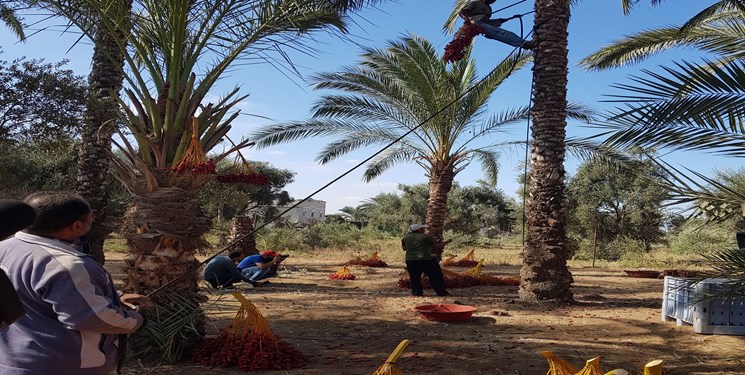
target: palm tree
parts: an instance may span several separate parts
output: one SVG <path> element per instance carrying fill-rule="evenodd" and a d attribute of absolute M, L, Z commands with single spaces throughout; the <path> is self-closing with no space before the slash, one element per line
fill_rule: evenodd
<path fill-rule="evenodd" d="M 519 297 L 524 300 L 550 300 L 560 302 L 573 301 L 573 295 L 570 289 L 573 279 L 566 265 L 570 252 L 567 246 L 564 194 L 566 134 L 568 53 L 567 46 L 567 30 L 570 14 L 568 1 L 536 0 L 534 38 L 538 40 L 533 71 L 533 119 L 531 149 L 531 170 L 529 189 L 529 199 L 525 210 L 527 232 L 521 272 L 522 281 L 519 290 Z"/>
<path fill-rule="evenodd" d="M 338 210 L 352 221 L 361 223 L 368 221 L 368 206 L 362 205 L 356 207 L 346 206 Z"/>
<path fill-rule="evenodd" d="M 69 17 L 92 41 L 100 31 L 116 36 L 125 29 L 121 23 L 131 19 L 131 26 L 123 38 L 111 38 L 125 62 L 125 99 L 119 98 L 118 120 L 125 126 L 126 132 L 116 129 L 112 147 L 122 155 L 111 159 L 114 175 L 130 192 L 132 199 L 124 218 L 122 232 L 130 248 L 126 261 L 127 275 L 124 290 L 148 294 L 168 284 L 176 294 L 198 300 L 195 252 L 207 246 L 203 236 L 210 226 L 210 221 L 199 213 L 197 200 L 198 192 L 210 178 L 213 164 L 230 154 L 251 144 L 246 140 L 216 156 L 214 161 L 205 160 L 205 155 L 219 144 L 231 128 L 231 123 L 238 115 L 235 105 L 245 98 L 235 89 L 214 103 L 206 103 L 205 98 L 216 83 L 235 62 L 248 59 L 272 59 L 272 50 L 292 48 L 307 52 L 311 49 L 297 36 L 323 30 L 346 31 L 346 14 L 376 1 L 256 0 L 252 1 L 230 0 L 203 1 L 171 0 L 136 0 L 129 18 L 111 10 L 121 4 L 120 0 L 78 0 L 74 5 L 92 13 L 99 23 L 97 28 L 90 28 L 81 18 Z M 167 292 L 153 295 L 154 303 L 168 303 Z M 69 15 L 76 10 L 69 8 Z"/>
<path fill-rule="evenodd" d="M 529 112 L 527 108 L 510 111 L 487 118 L 486 107 L 488 99 L 513 70 L 521 67 L 531 59 L 528 54 L 519 54 L 506 59 L 478 84 L 474 62 L 467 57 L 451 66 L 445 63 L 430 42 L 418 36 L 407 36 L 389 43 L 386 49 L 365 48 L 358 66 L 345 68 L 338 72 L 321 74 L 314 77 L 315 89 L 335 89 L 347 94 L 325 95 L 314 106 L 311 120 L 268 126 L 253 134 L 260 148 L 281 143 L 318 136 L 339 136 L 319 153 L 317 160 L 321 163 L 327 163 L 351 151 L 373 145 L 391 145 L 368 161 L 363 179 L 368 182 L 395 165 L 404 162 L 415 162 L 423 168 L 429 180 L 429 197 L 426 216 L 429 233 L 441 240 L 446 214 L 446 200 L 456 175 L 472 161 L 479 161 L 490 184 L 495 184 L 498 170 L 497 155 L 494 144 L 475 146 L 474 142 L 499 132 L 505 124 L 525 118 Z"/>
<path fill-rule="evenodd" d="M 124 51 L 118 47 L 126 44 L 126 35 L 130 26 L 130 15 L 132 7 L 132 0 L 117 0 L 109 9 L 109 14 L 112 18 L 116 17 L 117 21 L 113 30 L 108 30 L 100 25 L 92 25 L 94 48 L 91 70 L 88 76 L 89 88 L 86 111 L 83 120 L 77 175 L 76 191 L 89 202 L 95 214 L 94 222 L 88 235 L 88 244 L 91 255 L 102 265 L 106 260 L 103 249 L 105 239 L 113 229 L 107 219 L 107 211 L 109 196 L 110 165 L 107 150 L 111 150 L 111 139 L 119 107 L 118 98 L 124 79 Z"/>

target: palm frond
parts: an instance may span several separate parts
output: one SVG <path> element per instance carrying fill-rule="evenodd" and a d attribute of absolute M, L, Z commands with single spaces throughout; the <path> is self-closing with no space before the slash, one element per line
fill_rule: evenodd
<path fill-rule="evenodd" d="M 745 15 L 745 3 L 741 0 L 720 0 L 720 1 L 706 8 L 695 15 L 686 22 L 680 29 L 682 32 L 686 32 L 700 25 L 710 22 L 711 19 L 723 13 L 727 13 L 735 11 Z"/>
<path fill-rule="evenodd" d="M 363 174 L 363 180 L 366 182 L 370 182 L 395 165 L 404 162 L 411 161 L 418 157 L 423 156 L 417 150 L 405 147 L 401 144 L 400 146 L 389 148 L 371 160 Z"/>
<path fill-rule="evenodd" d="M 381 127 L 374 123 L 359 121 L 324 119 L 318 119 L 299 122 L 293 122 L 267 126 L 249 135 L 249 138 L 254 139 L 257 147 L 262 148 L 277 144 L 290 142 L 307 138 L 340 135 L 354 136 L 358 134 L 377 135 L 383 140 L 398 136 L 388 132 L 385 128 Z"/>
<path fill-rule="evenodd" d="M 499 154 L 496 152 L 488 150 L 473 150 L 468 154 L 476 160 L 479 161 L 484 172 L 484 180 L 489 186 L 494 187 L 496 186 L 498 181 L 499 165 L 498 160 Z"/>
<path fill-rule="evenodd" d="M 707 290 L 701 297 L 705 300 L 717 299 L 724 300 L 728 300 L 736 298 L 740 299 L 745 298 L 745 252 L 741 249 L 724 249 L 711 254 L 703 254 L 706 259 L 706 264 L 713 268 L 709 271 L 704 271 L 696 282 L 700 282 L 707 278 L 711 278 L 722 279 L 722 282 L 717 284 L 714 288 Z"/>
<path fill-rule="evenodd" d="M 670 192 L 669 205 L 686 205 L 693 204 L 693 211 L 691 216 L 704 217 L 707 222 L 722 222 L 740 216 L 742 206 L 745 202 L 745 189 L 736 189 L 714 178 L 709 177 L 687 168 L 683 171 L 659 159 L 652 159 L 665 173 L 665 178 L 661 180 L 662 186 Z"/>
<path fill-rule="evenodd" d="M 21 19 L 17 15 L 14 9 L 4 2 L 0 2 L 0 22 L 4 23 L 7 28 L 21 41 L 25 41 L 26 37 L 24 31 L 24 26 Z"/>
<path fill-rule="evenodd" d="M 708 18 L 705 23 L 689 27 L 683 31 L 677 26 L 671 26 L 643 31 L 616 41 L 581 60 L 579 65 L 588 70 L 601 70 L 634 64 L 642 61 L 656 54 L 673 48 L 682 47 L 696 48 L 704 52 L 717 54 L 734 59 L 742 57 L 745 44 L 745 20 L 738 11 L 728 11 L 715 14 Z"/>
<path fill-rule="evenodd" d="M 650 78 L 634 77 L 635 86 L 629 84 L 616 86 L 630 93 L 623 95 L 614 95 L 615 101 L 624 102 L 625 108 L 617 108 L 609 117 L 609 121 L 601 126 L 611 130 L 607 143 L 619 146 L 635 143 L 644 147 L 702 150 L 728 155 L 743 156 L 743 120 L 745 100 L 745 64 L 735 61 L 722 63 L 707 61 L 702 67 L 686 62 L 677 64 L 677 69 L 664 67 L 669 77 L 658 73 L 646 72 Z"/>

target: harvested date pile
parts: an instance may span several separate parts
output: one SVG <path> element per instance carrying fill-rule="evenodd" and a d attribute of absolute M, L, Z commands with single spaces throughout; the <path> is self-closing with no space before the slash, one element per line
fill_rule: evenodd
<path fill-rule="evenodd" d="M 455 255 L 443 261 L 442 264 L 444 266 L 467 267 L 475 267 L 479 262 L 475 260 L 474 251 L 472 248 L 462 259 L 455 261 Z"/>
<path fill-rule="evenodd" d="M 355 280 L 356 278 L 351 272 L 346 265 L 343 268 L 335 273 L 330 274 L 329 273 L 328 278 L 334 280 Z"/>
<path fill-rule="evenodd" d="M 371 254 L 370 258 L 364 260 L 359 257 L 353 260 L 348 261 L 345 265 L 360 265 L 370 267 L 387 267 L 387 263 L 380 258 L 377 251 L 376 251 Z"/>
<path fill-rule="evenodd" d="M 445 269 L 442 270 L 445 281 L 446 288 L 464 288 L 478 286 L 520 285 L 520 281 L 512 278 L 505 278 L 489 275 L 481 274 L 482 259 L 477 266 L 462 273 L 459 273 Z M 398 287 L 407 289 L 411 287 L 411 281 L 405 274 L 398 282 Z M 422 278 L 422 284 L 423 288 L 431 288 L 431 283 L 425 274 Z"/>
<path fill-rule="evenodd" d="M 202 365 L 216 367 L 228 367 L 235 366 L 244 371 L 269 370 L 284 370 L 305 367 L 308 358 L 288 344 L 281 341 L 272 331 L 267 321 L 255 306 L 240 293 L 232 293 L 242 304 L 236 316 L 228 327 L 224 328 L 217 337 L 208 339 L 192 352 L 193 361 Z"/>

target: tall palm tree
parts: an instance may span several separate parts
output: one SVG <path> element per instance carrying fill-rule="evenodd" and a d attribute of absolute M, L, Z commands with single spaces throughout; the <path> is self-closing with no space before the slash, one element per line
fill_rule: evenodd
<path fill-rule="evenodd" d="M 364 180 L 370 181 L 395 165 L 404 162 L 415 162 L 423 168 L 429 180 L 429 197 L 426 215 L 428 233 L 441 240 L 446 214 L 446 200 L 456 175 L 472 161 L 479 162 L 490 183 L 495 185 L 498 171 L 497 154 L 493 144 L 475 146 L 476 141 L 500 132 L 505 124 L 525 118 L 529 109 L 523 108 L 488 117 L 485 107 L 489 98 L 514 69 L 519 69 L 531 59 L 528 54 L 518 54 L 505 60 L 479 84 L 473 60 L 468 57 L 451 65 L 444 62 L 431 43 L 419 36 L 407 36 L 389 43 L 386 49 L 365 48 L 360 65 L 345 68 L 338 72 L 321 74 L 314 77 L 315 89 L 333 89 L 346 93 L 325 95 L 313 106 L 312 120 L 268 126 L 253 134 L 260 148 L 281 143 L 318 136 L 338 136 L 337 140 L 330 143 L 318 154 L 317 161 L 327 163 L 354 150 L 375 145 L 386 145 L 396 142 L 369 161 L 364 172 Z"/>
<path fill-rule="evenodd" d="M 238 114 L 235 105 L 245 98 L 235 89 L 214 103 L 207 103 L 205 99 L 219 79 L 238 61 L 271 59 L 273 51 L 292 48 L 307 52 L 313 49 L 298 37 L 315 31 L 332 30 L 338 33 L 346 31 L 346 17 L 349 12 L 377 1 L 253 0 L 231 0 L 200 1 L 192 0 L 135 0 L 129 18 L 112 11 L 122 0 L 77 0 L 69 6 L 79 6 L 92 13 L 99 22 L 97 28 L 90 28 L 81 18 L 69 17 L 92 41 L 101 30 L 116 37 L 124 29 L 121 22 L 132 21 L 124 38 L 111 38 L 125 62 L 125 99 L 118 98 L 118 119 L 127 131 L 116 130 L 113 146 L 120 156 L 111 158 L 114 175 L 131 193 L 132 199 L 125 215 L 122 232 L 130 248 L 126 261 L 127 275 L 124 290 L 147 294 L 168 284 L 176 294 L 198 301 L 195 251 L 206 246 L 203 236 L 210 226 L 210 221 L 200 214 L 197 200 L 198 192 L 210 178 L 211 161 L 205 160 L 205 154 L 221 143 Z M 215 162 L 251 144 L 246 140 L 215 157 Z M 156 304 L 167 303 L 168 293 L 158 293 L 151 298 Z"/>
<path fill-rule="evenodd" d="M 88 235 L 88 243 L 91 255 L 102 265 L 106 260 L 103 250 L 105 239 L 113 229 L 107 219 L 107 211 L 109 196 L 110 165 L 107 150 L 111 150 L 111 140 L 119 107 L 118 97 L 124 81 L 124 52 L 119 46 L 126 45 L 126 35 L 130 27 L 130 15 L 132 7 L 132 0 L 119 0 L 112 3 L 108 13 L 112 18 L 116 17 L 117 21 L 113 29 L 109 30 L 101 25 L 92 25 L 94 51 L 92 61 L 91 70 L 88 76 L 89 90 L 86 109 L 83 120 L 77 172 L 77 192 L 89 202 L 94 212 L 94 222 Z"/>
<path fill-rule="evenodd" d="M 536 0 L 534 38 L 539 41 L 534 51 L 535 57 L 533 72 L 533 117 L 531 151 L 531 171 L 529 189 L 529 199 L 525 210 L 527 232 L 521 272 L 522 281 L 519 290 L 519 297 L 524 300 L 550 300 L 564 303 L 574 299 L 570 289 L 573 279 L 567 267 L 567 261 L 570 254 L 566 239 L 566 211 L 564 193 L 566 136 L 568 55 L 567 41 L 570 12 L 568 1 Z"/>

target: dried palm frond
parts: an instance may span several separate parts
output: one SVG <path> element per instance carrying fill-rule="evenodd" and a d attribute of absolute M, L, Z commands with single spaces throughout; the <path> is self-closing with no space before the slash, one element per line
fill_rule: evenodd
<path fill-rule="evenodd" d="M 399 368 L 396 362 L 407 346 L 409 342 L 409 339 L 404 339 L 396 348 L 391 354 L 388 358 L 384 364 L 377 368 L 373 375 L 404 375 L 403 371 Z"/>

